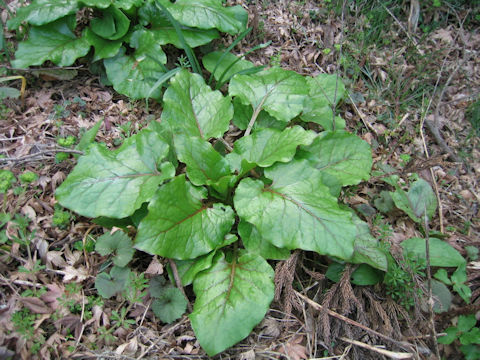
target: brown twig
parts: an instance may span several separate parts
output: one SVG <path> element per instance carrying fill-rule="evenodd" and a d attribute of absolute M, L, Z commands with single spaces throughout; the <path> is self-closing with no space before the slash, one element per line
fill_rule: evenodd
<path fill-rule="evenodd" d="M 377 347 L 358 341 L 349 339 L 344 337 L 339 337 L 339 339 L 350 344 L 352 344 L 369 350 L 388 357 L 392 359 L 410 359 L 415 355 L 411 353 L 406 353 L 394 352 Z"/>
<path fill-rule="evenodd" d="M 10 162 L 17 163 L 42 160 L 42 157 L 45 158 L 45 155 L 53 154 L 62 152 L 75 154 L 84 155 L 84 152 L 77 150 L 68 149 L 60 148 L 50 149 L 42 150 L 38 152 L 31 154 L 19 157 L 9 157 L 0 159 L 0 164 Z"/>
<path fill-rule="evenodd" d="M 169 264 L 172 270 L 172 271 L 177 288 L 179 289 L 187 301 L 187 305 L 189 312 L 192 312 L 193 310 L 192 306 L 184 290 L 180 276 L 179 276 L 175 261 L 173 259 L 169 259 Z"/>

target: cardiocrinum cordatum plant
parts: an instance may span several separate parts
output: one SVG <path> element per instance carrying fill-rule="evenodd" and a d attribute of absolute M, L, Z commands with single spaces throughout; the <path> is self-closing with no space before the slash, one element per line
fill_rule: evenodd
<path fill-rule="evenodd" d="M 82 215 L 93 218 L 132 219 L 132 223 L 138 225 L 134 245 L 135 249 L 175 260 L 184 287 L 192 284 L 196 298 L 190 318 L 192 326 L 201 345 L 209 355 L 217 354 L 249 335 L 254 326 L 262 320 L 274 296 L 273 270 L 268 260 L 286 259 L 293 248 L 312 251 L 351 263 L 365 263 L 385 271 L 387 264 L 385 255 L 369 232 L 368 226 L 348 207 L 337 202 L 342 187 L 356 184 L 369 178 L 372 161 L 370 146 L 357 136 L 343 130 L 344 122 L 332 113 L 332 102 L 344 94 L 344 86 L 335 76 L 322 74 L 315 77 L 304 77 L 294 72 L 275 67 L 250 75 L 235 75 L 229 83 L 227 96 L 210 88 L 201 76 L 183 69 L 172 78 L 163 98 L 163 110 L 160 121 L 152 121 L 149 126 L 127 139 L 119 149 L 110 150 L 103 144 L 92 144 L 56 193 L 59 204 Z M 223 139 L 233 125 L 246 131 L 230 145 Z M 306 129 L 308 122 L 318 123 L 326 130 L 319 133 Z M 217 76 L 222 72 L 217 69 L 213 75 Z"/>

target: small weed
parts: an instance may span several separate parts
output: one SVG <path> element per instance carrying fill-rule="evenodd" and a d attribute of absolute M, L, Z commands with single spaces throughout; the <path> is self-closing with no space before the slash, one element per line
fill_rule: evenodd
<path fill-rule="evenodd" d="M 28 308 L 22 308 L 21 310 L 14 312 L 11 316 L 11 320 L 14 326 L 16 332 L 20 334 L 25 340 L 34 341 L 29 350 L 31 354 L 36 354 L 41 347 L 44 343 L 45 339 L 42 334 L 35 334 L 35 322 L 37 319 L 37 315 L 31 313 Z"/>
<path fill-rule="evenodd" d="M 460 349 L 464 356 L 465 354 L 465 359 L 472 360 L 476 360 L 480 359 L 480 328 L 476 326 L 477 320 L 474 314 L 464 315 L 459 316 L 457 326 L 448 327 L 445 331 L 446 335 L 438 338 L 439 343 L 448 345 L 458 340 L 461 345 Z"/>
<path fill-rule="evenodd" d="M 64 211 L 62 207 L 58 205 L 55 205 L 54 212 L 52 219 L 52 225 L 61 229 L 66 229 L 69 225 L 72 218 L 72 214 L 68 211 Z"/>
<path fill-rule="evenodd" d="M 424 277 L 425 275 L 425 262 L 419 259 L 411 257 L 406 257 L 402 264 L 393 261 L 389 266 L 388 272 L 384 275 L 384 286 L 385 284 L 387 294 L 394 300 L 407 309 L 410 309 L 415 303 L 416 298 L 422 295 L 422 290 L 419 288 L 414 279 L 419 276 Z"/>

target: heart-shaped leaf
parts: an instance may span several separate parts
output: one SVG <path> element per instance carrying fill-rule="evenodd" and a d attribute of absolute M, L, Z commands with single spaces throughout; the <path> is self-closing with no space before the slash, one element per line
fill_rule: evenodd
<path fill-rule="evenodd" d="M 372 157 L 369 144 L 353 134 L 343 131 L 337 131 L 333 132 L 327 131 L 320 134 L 310 146 L 301 148 L 303 151 L 299 152 L 298 158 L 303 158 L 308 159 L 311 164 L 322 173 L 323 176 L 336 178 L 342 186 L 353 185 L 357 184 L 363 180 L 369 179 L 372 165 Z"/>
<path fill-rule="evenodd" d="M 73 64 L 75 60 L 87 54 L 90 48 L 89 42 L 83 37 L 79 38 L 73 33 L 72 18 L 66 17 L 51 23 L 41 26 L 31 28 L 29 32 L 29 36 L 28 40 L 20 43 L 15 54 L 16 59 L 12 61 L 12 65 L 17 68 L 25 68 L 32 65 L 40 65 L 49 60 L 59 66 L 68 66 Z M 73 25 L 75 19 L 73 17 Z"/>
<path fill-rule="evenodd" d="M 170 182 L 160 187 L 148 207 L 149 213 L 139 224 L 135 245 L 137 249 L 150 253 L 181 260 L 186 259 L 192 259 L 209 252 L 223 242 L 225 236 L 230 230 L 234 222 L 234 213 L 231 207 L 223 204 L 211 204 L 202 202 L 207 198 L 206 189 L 194 187 L 186 180 L 184 175 L 179 175 Z"/>
<path fill-rule="evenodd" d="M 274 182 L 266 187 L 262 181 L 248 178 L 241 181 L 235 193 L 234 200 L 235 208 L 240 218 L 256 226 L 260 234 L 263 238 L 279 248 L 310 250 L 348 260 L 353 256 L 354 242 L 357 232 L 350 212 L 340 209 L 337 203 L 337 199 L 330 194 L 329 190 L 321 181 L 321 174 L 316 170 L 310 167 L 307 161 L 294 161 L 287 164 L 277 164 L 270 168 L 265 169 L 265 176 Z"/>
<path fill-rule="evenodd" d="M 114 234 L 106 233 L 98 238 L 95 245 L 95 249 L 100 255 L 104 256 L 109 255 L 114 253 L 113 262 L 115 266 L 122 267 L 126 266 L 132 258 L 135 251 L 131 240 L 128 235 L 121 231 L 116 231 Z"/>
<path fill-rule="evenodd" d="M 97 275 L 95 282 L 95 287 L 100 295 L 105 298 L 109 298 L 119 292 L 123 291 L 126 287 L 129 279 L 130 273 L 130 269 L 127 267 L 119 267 L 115 266 L 111 268 L 110 274 L 103 272 Z"/>
<path fill-rule="evenodd" d="M 176 20 L 183 25 L 203 29 L 216 29 L 233 35 L 245 30 L 248 16 L 247 12 L 239 5 L 227 7 L 224 7 L 221 0 L 177 0 L 174 4 L 167 0 L 161 0 L 162 5 L 166 7 L 167 9 Z"/>
<path fill-rule="evenodd" d="M 212 91 L 205 83 L 203 79 L 200 75 L 191 73 L 186 70 L 182 70 L 172 78 L 170 84 L 163 97 L 164 107 L 162 114 L 162 122 L 166 122 L 172 133 L 190 136 L 196 136 L 206 140 L 213 137 L 218 138 L 222 137 L 229 127 L 229 123 L 233 116 L 233 108 L 229 99 L 224 97 L 219 91 Z"/>
<path fill-rule="evenodd" d="M 194 291 L 197 297 L 195 303 L 193 312 L 190 316 L 191 323 L 200 344 L 209 356 L 213 356 L 248 336 L 255 325 L 261 321 L 269 307 L 274 295 L 273 270 L 264 258 L 257 255 L 240 251 L 228 262 L 222 252 L 216 254 L 211 268 L 199 274 L 194 281 Z"/>
<path fill-rule="evenodd" d="M 251 105 L 255 111 L 265 110 L 272 116 L 281 121 L 288 122 L 298 115 L 303 109 L 305 100 L 308 94 L 308 87 L 304 77 L 294 72 L 274 67 L 252 75 L 236 75 L 230 83 L 229 88 L 230 95 L 239 97 L 244 105 Z"/>
<path fill-rule="evenodd" d="M 8 20 L 7 25 L 10 30 L 18 29 L 22 22 L 27 22 L 32 25 L 41 26 L 55 21 L 68 15 L 74 14 L 79 8 L 77 0 L 37 0 L 24 7 L 19 7 L 14 18 Z"/>
<path fill-rule="evenodd" d="M 114 218 L 123 218 L 131 215 L 145 202 L 153 196 L 159 184 L 166 179 L 173 177 L 175 171 L 171 163 L 163 163 L 159 172 L 156 167 L 168 153 L 168 147 L 155 132 L 143 129 L 140 133 L 127 139 L 121 147 L 114 151 L 108 150 L 105 146 L 94 144 L 89 147 L 86 155 L 80 157 L 77 165 L 64 182 L 56 191 L 56 197 L 60 204 L 84 216 L 93 218 L 103 216 Z"/>
<path fill-rule="evenodd" d="M 187 306 L 187 301 L 181 292 L 178 288 L 170 287 L 163 290 L 159 297 L 156 298 L 152 303 L 152 309 L 154 313 L 162 322 L 167 323 L 171 323 L 182 316 L 183 313 L 185 313 Z"/>

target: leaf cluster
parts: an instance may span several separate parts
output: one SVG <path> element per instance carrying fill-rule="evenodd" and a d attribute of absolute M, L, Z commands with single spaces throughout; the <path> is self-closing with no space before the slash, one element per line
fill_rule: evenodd
<path fill-rule="evenodd" d="M 217 354 L 247 336 L 266 313 L 274 295 L 273 270 L 267 259 L 286 259 L 292 249 L 308 250 L 353 263 L 365 263 L 384 272 L 387 268 L 386 255 L 368 229 L 352 210 L 338 203 L 341 188 L 368 179 L 372 162 L 370 146 L 358 137 L 341 129 L 333 111 L 344 86 L 334 82 L 335 77 L 324 75 L 313 78 L 278 68 L 270 68 L 251 74 L 236 74 L 229 83 L 227 96 L 210 88 L 201 76 L 183 69 L 173 76 L 163 98 L 164 107 L 160 123 L 155 121 L 137 134 L 126 139 L 117 150 L 109 150 L 104 145 L 93 143 L 61 186 L 57 189 L 56 196 L 61 205 L 87 217 L 102 219 L 100 223 L 134 225 L 137 229 L 134 247 L 148 253 L 174 259 L 184 286 L 191 284 L 197 297 L 190 319 L 199 342 L 209 355 Z M 109 238 L 107 242 L 99 241 L 96 251 L 117 252 L 112 270 L 97 277 L 97 289 L 110 289 L 104 295 L 111 296 L 123 286 L 128 276 L 122 268 L 121 254 L 129 248 L 126 240 Z M 247 131 L 229 147 L 224 138 L 232 123 Z M 305 128 L 313 121 L 328 129 L 318 134 Z M 208 66 L 217 82 L 226 71 Z M 171 293 L 163 306 L 178 304 L 177 295 Z M 254 64 L 241 62 L 230 57 L 232 63 L 250 68 Z M 165 314 L 157 309 L 160 319 Z"/>
<path fill-rule="evenodd" d="M 70 66 L 79 58 L 88 57 L 92 71 L 98 71 L 106 83 L 112 84 L 116 91 L 133 99 L 150 98 L 161 99 L 160 85 L 176 72 L 166 69 L 167 57 L 163 49 L 170 44 L 191 54 L 193 48 L 207 44 L 219 37 L 221 32 L 234 35 L 246 30 L 247 12 L 240 6 L 224 7 L 221 0 L 178 0 L 172 4 L 169 0 L 102 0 L 98 1 L 84 0 L 37 0 L 17 10 L 16 16 L 8 21 L 7 25 L 10 30 L 17 30 L 24 23 L 28 30 L 28 38 L 19 44 L 12 66 L 18 68 L 40 65 L 47 61 L 59 66 Z M 79 14 L 83 14 L 80 21 L 76 21 Z M 189 64 L 198 69 L 198 64 Z"/>

